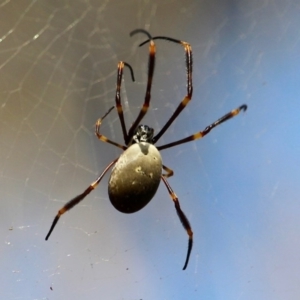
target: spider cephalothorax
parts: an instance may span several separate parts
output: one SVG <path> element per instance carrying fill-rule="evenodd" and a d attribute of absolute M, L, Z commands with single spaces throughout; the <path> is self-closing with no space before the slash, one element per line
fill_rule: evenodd
<path fill-rule="evenodd" d="M 150 127 L 146 125 L 139 125 L 137 128 L 133 137 L 133 143 L 147 142 L 148 143 L 153 144 L 153 140 L 154 132 L 153 128 Z"/>

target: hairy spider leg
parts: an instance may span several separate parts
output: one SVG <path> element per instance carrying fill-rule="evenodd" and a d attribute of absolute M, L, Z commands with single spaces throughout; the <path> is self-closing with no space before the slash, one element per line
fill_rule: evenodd
<path fill-rule="evenodd" d="M 185 270 L 188 264 L 190 255 L 192 250 L 193 240 L 193 232 L 191 228 L 190 224 L 187 218 L 181 209 L 180 206 L 179 200 L 177 196 L 172 189 L 165 177 L 162 174 L 161 178 L 166 186 L 169 193 L 175 205 L 175 208 L 179 218 L 184 228 L 187 232 L 188 236 L 189 236 L 187 253 L 185 262 L 183 268 L 183 270 Z"/>
<path fill-rule="evenodd" d="M 246 111 L 247 107 L 248 106 L 244 104 L 239 107 L 226 114 L 210 125 L 206 127 L 203 131 L 200 131 L 183 139 L 167 144 L 160 146 L 157 147 L 158 150 L 161 150 L 169 148 L 185 143 L 202 138 L 203 137 L 209 133 L 212 129 L 224 122 L 234 117 L 240 113 L 241 110 Z"/>
<path fill-rule="evenodd" d="M 161 174 L 166 178 L 168 178 L 174 175 L 174 171 L 173 170 L 169 168 L 164 165 L 163 164 L 163 169 L 167 172 L 165 174 Z"/>
<path fill-rule="evenodd" d="M 117 80 L 116 93 L 115 98 L 116 106 L 119 118 L 121 125 L 122 130 L 125 144 L 127 145 L 128 144 L 127 141 L 129 140 L 126 128 L 125 120 L 124 119 L 123 110 L 121 102 L 121 85 L 122 81 L 123 73 L 124 66 L 128 67 L 130 70 L 133 83 L 135 80 L 133 70 L 131 66 L 127 63 L 122 61 L 121 60 L 118 64 Z"/>
<path fill-rule="evenodd" d="M 54 219 L 49 231 L 45 239 L 46 241 L 49 238 L 61 215 L 68 211 L 84 199 L 91 191 L 95 189 L 102 179 L 109 169 L 117 162 L 118 158 L 117 158 L 108 165 L 97 179 L 97 180 L 90 184 L 90 186 L 81 194 L 77 196 L 65 204 L 58 212 L 55 218 Z"/>
<path fill-rule="evenodd" d="M 103 117 L 98 119 L 95 125 L 95 133 L 98 139 L 102 141 L 113 145 L 124 150 L 128 149 L 127 148 L 126 146 L 120 144 L 113 141 L 112 141 L 105 136 L 100 133 L 100 127 L 104 118 L 114 109 L 114 107 L 113 105 Z"/>
<path fill-rule="evenodd" d="M 152 39 L 151 35 L 145 30 L 141 29 L 138 29 L 131 32 L 129 36 L 132 36 L 138 33 L 143 33 L 147 35 L 150 41 L 149 50 L 148 71 L 148 75 L 147 84 L 144 102 L 139 114 L 129 129 L 127 139 L 125 143 L 127 145 L 130 143 L 136 129 L 147 112 L 149 107 L 151 97 L 151 93 L 152 81 L 154 72 L 155 64 L 155 59 L 156 47 L 154 42 Z"/>
<path fill-rule="evenodd" d="M 192 48 L 190 44 L 186 42 L 172 38 L 163 36 L 157 36 L 152 38 L 152 40 L 158 39 L 161 39 L 180 44 L 184 47 L 185 53 L 186 68 L 187 78 L 187 93 L 186 95 L 180 103 L 174 113 L 163 127 L 153 139 L 153 140 L 154 145 L 165 132 L 181 112 L 186 106 L 192 98 L 193 91 L 192 76 L 192 67 L 193 63 L 192 54 Z M 151 40 L 149 39 L 138 46 L 142 46 Z"/>

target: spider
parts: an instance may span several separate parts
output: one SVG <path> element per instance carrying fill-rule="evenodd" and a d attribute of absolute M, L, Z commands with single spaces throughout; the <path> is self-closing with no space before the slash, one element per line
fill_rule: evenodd
<path fill-rule="evenodd" d="M 203 130 L 182 139 L 163 145 L 156 147 L 155 145 L 186 106 L 192 98 L 193 91 L 192 76 L 192 49 L 189 43 L 173 38 L 162 36 L 152 37 L 149 32 L 143 29 L 136 29 L 130 33 L 130 37 L 141 32 L 149 38 L 138 46 L 142 46 L 149 42 L 148 75 L 147 84 L 144 102 L 139 114 L 127 132 L 123 112 L 120 92 L 124 66 L 130 70 L 132 80 L 135 81 L 132 67 L 128 63 L 121 61 L 118 64 L 117 75 L 117 82 L 115 100 L 115 105 L 101 118 L 96 122 L 95 129 L 95 133 L 98 139 L 122 149 L 124 152 L 117 158 L 107 165 L 107 166 L 100 175 L 85 191 L 68 202 L 60 209 L 55 217 L 45 240 L 48 240 L 61 215 L 62 215 L 83 200 L 91 191 L 95 189 L 109 169 L 114 166 L 112 170 L 108 185 L 108 192 L 110 200 L 114 207 L 121 212 L 126 213 L 133 213 L 141 209 L 148 204 L 155 194 L 161 181 L 164 183 L 175 206 L 176 211 L 181 222 L 188 235 L 188 245 L 186 257 L 183 270 L 187 267 L 192 249 L 193 241 L 193 232 L 189 221 L 181 209 L 178 197 L 174 192 L 166 178 L 173 176 L 173 171 L 162 163 L 162 159 L 159 151 L 202 138 L 210 132 L 215 127 L 239 114 L 240 111 L 246 111 L 247 105 L 244 104 L 226 114 L 208 126 Z M 146 125 L 141 125 L 140 123 L 147 112 L 150 104 L 152 82 L 155 65 L 156 46 L 154 41 L 160 39 L 179 44 L 184 47 L 187 73 L 187 94 L 179 104 L 176 110 L 158 133 L 154 136 L 154 130 Z M 122 145 L 111 140 L 100 133 L 100 127 L 104 118 L 116 107 L 119 118 L 125 145 Z"/>

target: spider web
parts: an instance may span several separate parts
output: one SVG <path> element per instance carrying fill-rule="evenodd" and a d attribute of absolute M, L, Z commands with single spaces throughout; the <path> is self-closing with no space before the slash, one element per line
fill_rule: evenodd
<path fill-rule="evenodd" d="M 299 282 L 299 141 L 299 71 L 300 67 L 299 20 L 300 6 L 296 0 L 235 1 L 133 1 L 3 0 L 0 4 L 1 27 L 0 32 L 0 135 L 1 263 L 0 280 L 2 284 L 1 299 L 265 299 L 297 299 Z M 211 132 L 204 140 L 162 151 L 164 164 L 173 169 L 176 175 L 168 180 L 178 196 L 183 210 L 191 222 L 195 241 L 188 269 L 181 271 L 186 253 L 187 239 L 166 189 L 162 184 L 154 198 L 146 208 L 136 214 L 124 215 L 113 209 L 107 195 L 107 175 L 97 189 L 79 205 L 61 217 L 49 240 L 45 242 L 44 238 L 58 209 L 92 183 L 108 163 L 120 155 L 120 150 L 97 140 L 94 134 L 95 121 L 114 105 L 116 67 L 119 59 L 130 63 L 134 69 L 136 82 L 132 82 L 126 69 L 122 86 L 122 100 L 127 127 L 133 122 L 143 102 L 147 77 L 148 46 L 138 48 L 138 44 L 147 38 L 141 34 L 129 38 L 129 31 L 141 27 L 156 35 L 163 35 L 190 41 L 194 55 L 194 93 L 192 101 L 158 143 L 170 142 L 196 132 L 239 105 L 247 102 L 249 110 Z M 158 131 L 175 109 L 186 92 L 184 52 L 182 46 L 157 40 L 157 56 L 150 109 L 143 122 Z M 124 143 L 117 114 L 114 110 L 103 122 L 102 132 L 112 140 Z"/>

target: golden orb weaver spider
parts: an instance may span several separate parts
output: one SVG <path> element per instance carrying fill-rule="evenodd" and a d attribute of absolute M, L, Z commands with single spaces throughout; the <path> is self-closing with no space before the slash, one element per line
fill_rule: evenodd
<path fill-rule="evenodd" d="M 122 145 L 111 140 L 100 133 L 100 127 L 103 119 L 111 112 L 114 107 L 110 108 L 106 114 L 96 122 L 95 133 L 98 139 L 104 142 L 111 144 L 124 150 L 122 154 L 108 165 L 101 174 L 85 191 L 68 202 L 60 209 L 55 217 L 45 240 L 48 240 L 61 215 L 68 211 L 84 199 L 91 191 L 95 189 L 109 169 L 114 165 L 109 181 L 108 188 L 108 192 L 110 200 L 115 208 L 124 213 L 132 213 L 138 211 L 148 204 L 155 194 L 159 185 L 160 181 L 163 181 L 174 203 L 176 211 L 181 222 L 189 237 L 186 257 L 183 270 L 187 267 L 193 244 L 193 231 L 187 218 L 181 209 L 178 197 L 174 192 L 166 179 L 173 175 L 173 171 L 161 163 L 162 161 L 159 151 L 202 138 L 214 128 L 224 122 L 234 117 L 241 111 L 246 111 L 247 105 L 244 104 L 228 113 L 205 128 L 205 129 L 187 137 L 158 147 L 154 146 L 161 137 L 190 101 L 192 97 L 193 90 L 192 77 L 192 49 L 189 43 L 168 37 L 162 36 L 153 37 L 146 30 L 140 29 L 136 29 L 130 33 L 130 37 L 141 32 L 149 38 L 138 46 L 141 46 L 149 42 L 149 51 L 148 74 L 147 84 L 144 102 L 139 114 L 127 132 L 123 112 L 120 92 L 124 66 L 128 67 L 131 73 L 132 80 L 134 81 L 134 75 L 132 67 L 126 62 L 120 61 L 118 65 L 117 82 L 115 103 L 123 134 L 125 145 Z M 159 39 L 166 40 L 184 46 L 187 74 L 187 94 L 179 104 L 176 110 L 159 132 L 158 134 L 154 136 L 154 130 L 146 125 L 140 125 L 141 121 L 147 112 L 150 104 L 153 73 L 154 73 L 156 48 L 154 41 Z"/>

